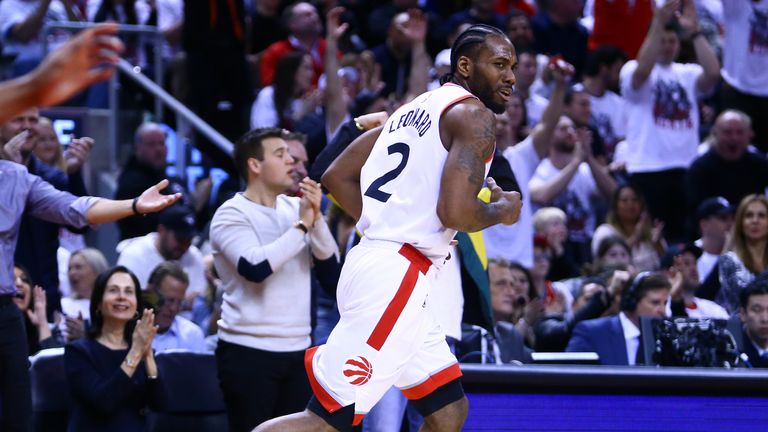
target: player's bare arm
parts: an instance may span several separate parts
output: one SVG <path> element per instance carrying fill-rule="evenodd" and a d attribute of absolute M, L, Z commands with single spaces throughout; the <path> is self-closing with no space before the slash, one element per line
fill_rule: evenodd
<path fill-rule="evenodd" d="M 491 112 L 477 100 L 466 100 L 451 107 L 445 111 L 441 120 L 441 138 L 449 152 L 442 175 L 440 195 L 438 201 L 437 214 L 444 226 L 464 232 L 474 232 L 499 223 L 511 224 L 517 221 L 521 206 L 520 195 L 516 192 L 504 192 L 499 188 L 492 188 L 491 202 L 487 204 L 476 198 L 484 182 L 485 162 L 491 158 L 495 150 L 495 118 Z"/>
<path fill-rule="evenodd" d="M 352 142 L 330 166 L 322 176 L 322 182 L 339 205 L 351 216 L 357 221 L 360 217 L 362 210 L 362 196 L 360 188 L 360 172 L 382 130 L 381 126 L 366 132 Z"/>

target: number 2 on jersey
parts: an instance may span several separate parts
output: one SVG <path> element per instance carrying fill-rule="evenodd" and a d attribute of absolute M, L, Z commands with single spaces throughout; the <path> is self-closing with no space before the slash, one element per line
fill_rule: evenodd
<path fill-rule="evenodd" d="M 389 156 L 390 155 L 397 153 L 403 156 L 399 164 L 393 169 L 387 172 L 380 177 L 373 181 L 364 194 L 365 195 L 381 202 L 387 202 L 391 195 L 391 194 L 381 191 L 380 188 L 397 177 L 402 172 L 406 165 L 409 157 L 410 150 L 407 144 L 400 142 L 391 145 L 387 148 Z"/>

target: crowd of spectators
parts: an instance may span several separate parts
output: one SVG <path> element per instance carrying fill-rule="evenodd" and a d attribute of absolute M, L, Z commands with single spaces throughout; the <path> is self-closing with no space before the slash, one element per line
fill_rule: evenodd
<path fill-rule="evenodd" d="M 17 305 L 24 315 L 30 356 L 45 348 L 67 345 L 67 369 L 77 404 L 71 421 L 74 429 L 106 424 L 118 417 L 125 426 L 151 398 L 156 376 L 152 352 L 175 348 L 215 352 L 232 430 L 249 430 L 268 418 L 302 409 L 311 392 L 302 371 L 303 351 L 325 339 L 335 320 L 334 285 L 345 253 L 359 240 L 349 217 L 323 194 L 317 183 L 326 167 L 362 132 L 380 125 L 399 105 L 437 86 L 450 61 L 450 43 L 471 23 L 501 28 L 516 46 L 516 85 L 505 112 L 496 116 L 496 151 L 490 174 L 503 189 L 521 191 L 524 205 L 516 225 L 491 227 L 480 233 L 461 233 L 435 297 L 437 315 L 461 361 L 526 364 L 534 351 L 595 351 L 604 365 L 641 364 L 640 317 L 741 319 L 751 366 L 765 367 L 768 348 L 768 163 L 768 4 L 763 0 L 581 1 L 577 0 L 349 1 L 212 0 L 206 3 L 177 0 L 0 0 L 1 53 L 9 58 L 8 78 L 26 73 L 42 60 L 44 43 L 53 49 L 69 36 L 57 30 L 43 33 L 44 25 L 62 21 L 112 22 L 156 26 L 163 36 L 162 57 L 168 78 L 163 86 L 236 144 L 233 158 L 202 138 L 197 141 L 208 165 L 226 170 L 230 180 L 214 189 L 210 178 L 172 178 L 166 193 L 181 193 L 180 202 L 156 215 L 131 216 L 119 222 L 118 260 L 110 264 L 99 250 L 86 247 L 83 229 L 48 222 L 27 211 L 20 221 L 14 271 Z M 95 143 L 88 137 L 74 137 L 66 148 L 60 145 L 51 121 L 32 108 L 0 126 L 4 158 L 15 148 L 28 172 L 75 196 L 87 196 L 82 170 Z M 115 199 L 134 198 L 166 177 L 169 127 L 156 119 L 137 125 L 132 152 L 119 173 Z M 387 412 L 368 416 L 366 430 L 388 430 L 380 418 L 402 418 L 407 403 L 396 395 L 384 399 Z M 146 40 L 126 39 L 126 58 L 147 70 L 154 60 Z M 97 108 L 105 93 L 100 83 L 68 102 Z M 477 355 L 477 337 L 489 340 L 491 348 Z M 140 100 L 142 91 L 124 88 Z"/>

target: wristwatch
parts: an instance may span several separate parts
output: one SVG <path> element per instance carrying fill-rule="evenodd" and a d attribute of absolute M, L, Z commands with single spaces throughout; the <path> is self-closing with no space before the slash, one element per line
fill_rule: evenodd
<path fill-rule="evenodd" d="M 300 219 L 293 225 L 293 227 L 301 230 L 305 234 L 309 233 L 308 232 L 308 228 L 304 222 Z"/>

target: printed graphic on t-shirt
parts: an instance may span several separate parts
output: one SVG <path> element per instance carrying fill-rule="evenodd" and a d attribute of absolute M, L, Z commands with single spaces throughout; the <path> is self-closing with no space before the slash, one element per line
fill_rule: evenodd
<path fill-rule="evenodd" d="M 590 237 L 587 231 L 587 223 L 589 216 L 589 211 L 582 204 L 574 190 L 567 189 L 553 200 L 553 205 L 559 208 L 565 212 L 567 216 L 566 226 L 567 225 L 570 240 L 578 242 L 584 241 Z"/>
<path fill-rule="evenodd" d="M 611 120 L 610 116 L 604 113 L 596 112 L 592 112 L 592 121 L 595 128 L 597 129 L 598 133 L 603 139 L 606 145 L 612 148 L 617 139 Z"/>
<path fill-rule="evenodd" d="M 752 10 L 752 15 L 749 20 L 750 26 L 749 49 L 750 53 L 759 53 L 761 54 L 768 53 L 768 11 L 761 11 L 753 7 Z"/>
<path fill-rule="evenodd" d="M 686 129 L 694 127 L 691 118 L 691 113 L 692 105 L 685 89 L 678 81 L 670 81 L 658 80 L 654 89 L 655 97 L 655 101 L 653 111 L 654 120 L 657 125 L 662 127 L 678 129 Z"/>

